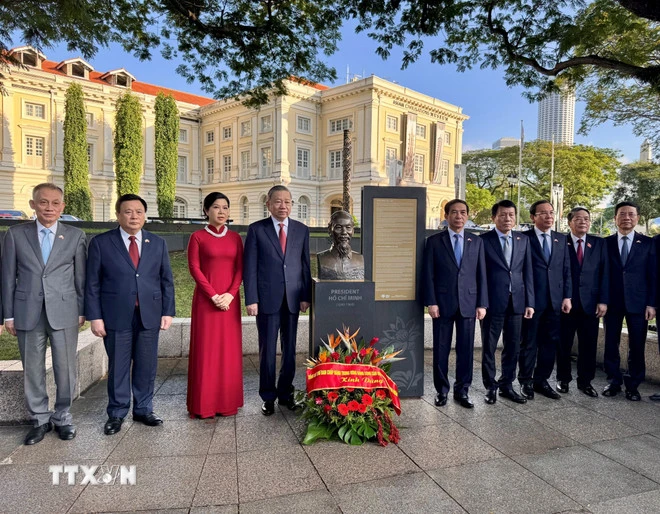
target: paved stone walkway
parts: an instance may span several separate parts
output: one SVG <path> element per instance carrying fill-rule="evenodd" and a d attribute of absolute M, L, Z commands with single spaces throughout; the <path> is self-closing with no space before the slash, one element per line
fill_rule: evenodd
<path fill-rule="evenodd" d="M 643 402 L 634 404 L 621 397 L 591 399 L 573 389 L 558 402 L 540 397 L 521 407 L 501 398 L 495 406 L 484 405 L 479 362 L 475 361 L 474 410 L 465 410 L 451 401 L 445 408 L 435 408 L 430 366 L 431 356 L 427 351 L 425 397 L 403 401 L 403 413 L 398 421 L 402 438 L 400 445 L 383 448 L 373 444 L 356 447 L 325 441 L 305 448 L 298 443 L 304 428 L 295 415 L 278 409 L 269 419 L 259 413 L 257 356 L 244 357 L 245 406 L 236 417 L 202 421 L 189 419 L 185 407 L 187 359 L 160 360 L 154 410 L 165 419 L 164 427 L 150 428 L 127 419 L 120 433 L 109 437 L 101 433 L 105 417 L 105 381 L 92 388 L 72 407 L 79 434 L 73 442 L 62 442 L 51 432 L 43 442 L 31 447 L 21 446 L 27 427 L 0 427 L 0 512 L 57 513 L 143 511 L 245 513 L 403 512 L 480 513 L 545 513 L 578 512 L 633 514 L 660 512 L 660 406 L 647 400 L 655 385 L 642 386 Z M 136 465 L 137 485 L 81 485 L 85 474 L 76 475 L 76 485 L 68 485 L 63 473 L 60 485 L 53 485 L 49 465 Z M 600 370 L 594 383 L 599 391 L 606 381 Z M 303 367 L 299 364 L 296 386 L 303 387 Z"/>

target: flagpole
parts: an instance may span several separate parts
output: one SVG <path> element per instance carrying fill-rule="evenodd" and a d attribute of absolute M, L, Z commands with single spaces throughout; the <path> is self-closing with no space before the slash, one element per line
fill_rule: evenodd
<path fill-rule="evenodd" d="M 522 155 L 524 143 L 524 133 L 523 120 L 521 120 L 521 137 L 519 151 L 519 161 L 518 180 L 517 203 L 517 217 L 516 224 L 519 229 L 520 227 L 520 199 L 521 191 L 522 169 Z"/>
<path fill-rule="evenodd" d="M 552 207 L 555 212 L 558 210 L 555 206 L 555 195 L 553 190 L 554 182 L 554 151 L 555 135 L 553 132 L 551 142 L 551 162 L 550 185 L 550 193 L 549 195 Z"/>

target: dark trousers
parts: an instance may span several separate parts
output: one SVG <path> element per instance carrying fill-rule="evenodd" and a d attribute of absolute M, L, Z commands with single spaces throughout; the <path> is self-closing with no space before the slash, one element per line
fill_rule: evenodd
<path fill-rule="evenodd" d="M 506 389 L 510 388 L 515 378 L 517 363 L 519 355 L 522 320 L 522 314 L 514 314 L 511 296 L 506 311 L 502 314 L 495 314 L 487 313 L 486 317 L 481 321 L 482 347 L 482 379 L 487 390 Z M 496 365 L 495 354 L 500 335 L 503 335 L 503 348 L 501 356 L 501 372 L 500 379 L 496 381 Z"/>
<path fill-rule="evenodd" d="M 594 313 L 587 313 L 579 306 L 574 306 L 569 314 L 561 314 L 560 331 L 560 343 L 557 353 L 557 381 L 569 383 L 572 379 L 571 358 L 571 352 L 576 333 L 578 341 L 577 382 L 579 386 L 589 385 L 595 376 L 597 347 L 599 328 L 599 320 Z"/>
<path fill-rule="evenodd" d="M 454 325 L 456 326 L 456 378 L 454 386 L 454 394 L 467 393 L 472 382 L 473 368 L 473 356 L 475 321 L 474 317 L 462 317 L 458 312 L 452 316 L 448 317 L 443 316 L 433 319 L 433 376 L 435 389 L 439 394 L 447 395 L 450 388 L 448 376 L 448 359 L 451 348 L 451 344 Z"/>
<path fill-rule="evenodd" d="M 133 397 L 133 413 L 139 415 L 145 415 L 153 411 L 154 384 L 157 370 L 159 328 L 145 329 L 142 324 L 139 310 L 136 306 L 132 321 L 132 328 L 128 330 L 108 330 L 104 342 L 109 361 L 108 380 L 108 402 L 107 413 L 109 417 L 125 418 L 129 410 L 131 398 L 131 390 Z"/>
<path fill-rule="evenodd" d="M 543 384 L 550 378 L 554 365 L 560 338 L 560 314 L 548 306 L 545 310 L 534 313 L 533 318 L 524 320 L 523 324 L 521 345 L 520 349 L 518 379 L 521 384 Z"/>
<path fill-rule="evenodd" d="M 605 341 L 604 366 L 607 376 L 608 382 L 613 385 L 620 386 L 624 383 L 627 390 L 636 390 L 645 377 L 645 348 L 648 326 L 648 322 L 645 318 L 645 314 L 628 313 L 621 311 L 608 311 L 605 317 Z M 628 371 L 623 375 L 620 368 L 620 359 L 619 346 L 624 316 L 626 321 L 628 332 Z"/>
<path fill-rule="evenodd" d="M 285 297 L 279 311 L 273 314 L 266 314 L 258 313 L 256 317 L 259 343 L 260 369 L 260 377 L 259 394 L 264 401 L 274 401 L 277 397 L 281 402 L 289 399 L 293 392 L 293 381 L 295 374 L 295 354 L 297 329 L 299 313 L 291 313 L 288 308 Z M 280 372 L 276 383 L 275 373 L 276 369 L 276 355 L 278 334 L 279 334 L 282 354 Z"/>

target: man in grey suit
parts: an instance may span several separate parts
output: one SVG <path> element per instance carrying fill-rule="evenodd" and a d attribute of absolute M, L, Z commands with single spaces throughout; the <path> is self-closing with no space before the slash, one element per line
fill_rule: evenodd
<path fill-rule="evenodd" d="M 78 329 L 84 322 L 84 292 L 86 253 L 86 237 L 82 230 L 57 222 L 64 208 L 63 191 L 53 183 L 41 183 L 34 188 L 30 205 L 36 214 L 36 221 L 11 226 L 5 236 L 2 260 L 2 290 L 5 325 L 10 333 L 17 336 L 24 372 L 24 386 L 27 410 L 34 425 L 26 437 L 25 445 L 39 443 L 54 426 L 61 440 L 72 440 L 77 433 L 69 410 L 73 399 L 76 382 Z M 50 410 L 46 384 L 45 359 L 47 340 L 50 341 L 55 382 L 57 390 L 54 411 Z"/>

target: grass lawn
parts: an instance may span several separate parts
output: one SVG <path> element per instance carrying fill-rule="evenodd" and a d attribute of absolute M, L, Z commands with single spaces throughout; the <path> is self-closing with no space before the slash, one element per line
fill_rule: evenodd
<path fill-rule="evenodd" d="M 190 317 L 192 300 L 195 284 L 188 271 L 187 256 L 186 252 L 171 252 L 170 257 L 174 280 L 176 309 L 176 317 Z M 16 338 L 5 331 L 0 335 L 0 360 L 9 360 L 20 359 L 17 342 Z M 247 315 L 244 303 L 244 296 L 243 287 L 241 284 L 241 307 L 243 316 Z M 317 272 L 317 267 L 316 258 L 312 257 L 311 262 L 312 272 L 312 276 L 316 276 Z M 87 322 L 81 330 L 86 329 L 89 325 Z"/>

